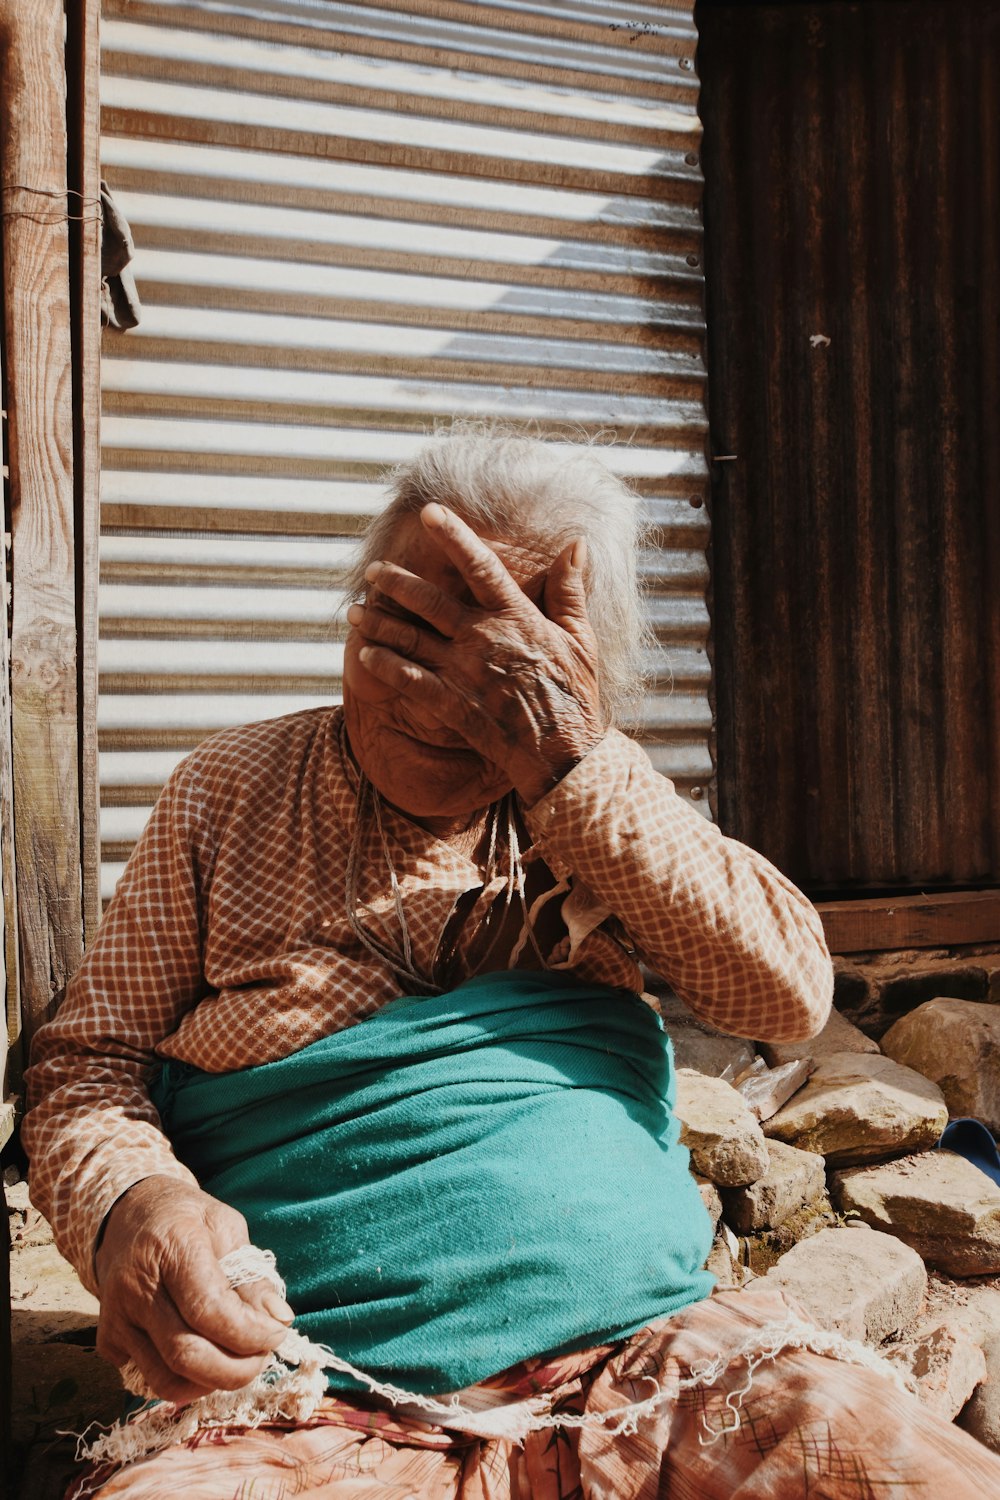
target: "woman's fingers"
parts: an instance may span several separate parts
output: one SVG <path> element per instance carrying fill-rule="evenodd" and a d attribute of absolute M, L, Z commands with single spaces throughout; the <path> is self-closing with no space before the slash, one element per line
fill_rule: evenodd
<path fill-rule="evenodd" d="M 221 1346 L 216 1339 L 203 1336 L 194 1329 L 166 1297 L 158 1300 L 142 1331 L 148 1337 L 163 1363 L 172 1376 L 204 1389 L 236 1389 L 252 1380 L 262 1369 L 271 1351 L 270 1346 L 237 1353 Z"/>
<path fill-rule="evenodd" d="M 141 1311 L 142 1323 L 132 1321 L 122 1306 L 114 1314 L 103 1308 L 98 1330 L 97 1353 L 120 1369 L 133 1362 L 138 1367 L 149 1389 L 161 1398 L 177 1402 L 192 1400 L 214 1389 L 236 1389 L 252 1380 L 266 1362 L 267 1352 L 261 1352 L 249 1358 L 235 1358 L 216 1348 L 193 1333 L 181 1320 L 168 1298 L 164 1297 Z"/>
<path fill-rule="evenodd" d="M 192 1401 L 208 1393 L 208 1388 L 186 1381 L 169 1369 L 146 1334 L 139 1328 L 129 1327 L 122 1331 L 122 1337 L 112 1345 L 98 1338 L 97 1351 L 101 1356 L 123 1369 L 131 1363 L 136 1366 L 147 1389 L 161 1399 L 181 1404 Z"/>
<path fill-rule="evenodd" d="M 156 1175 L 134 1185 L 109 1211 L 96 1261 L 101 1300 L 98 1351 L 120 1365 L 134 1359 L 157 1394 L 172 1400 L 188 1400 L 215 1388 L 235 1389 L 253 1379 L 288 1332 L 283 1302 L 241 1298 L 230 1286 L 219 1264 L 222 1256 L 248 1242 L 243 1217 L 194 1186 Z"/>
<path fill-rule="evenodd" d="M 366 645 L 359 651 L 359 660 L 369 673 L 401 695 L 420 705 L 421 711 L 446 728 L 461 734 L 472 747 L 481 740 L 483 732 L 494 730 L 492 722 L 484 716 L 482 706 L 470 685 L 459 691 L 435 672 L 383 646 Z"/>
<path fill-rule="evenodd" d="M 264 1277 L 250 1283 L 245 1283 L 234 1289 L 240 1299 L 286 1327 L 290 1327 L 294 1319 L 294 1312 L 277 1290 L 272 1282 Z"/>
<path fill-rule="evenodd" d="M 368 598 L 370 603 L 378 603 L 380 595 L 392 601 L 413 616 L 427 624 L 442 637 L 453 638 L 466 622 L 468 611 L 459 601 L 425 579 L 392 562 L 376 561 L 366 569 L 365 578 L 373 586 Z"/>
<path fill-rule="evenodd" d="M 159 1329 L 153 1338 L 143 1329 L 133 1326 L 126 1331 L 127 1357 L 121 1364 L 132 1362 L 138 1367 L 148 1388 L 161 1398 L 177 1403 L 187 1403 L 216 1390 L 237 1390 L 251 1382 L 263 1369 L 267 1356 L 240 1360 L 228 1360 L 219 1357 L 218 1351 L 200 1341 L 191 1339 L 181 1330 Z"/>
<path fill-rule="evenodd" d="M 439 635 L 421 629 L 410 621 L 388 613 L 375 603 L 362 604 L 354 603 L 347 611 L 348 622 L 357 629 L 365 640 L 391 649 L 408 658 L 432 664 L 438 663 L 441 659 L 440 647 L 444 644 Z"/>
<path fill-rule="evenodd" d="M 458 516 L 441 505 L 432 502 L 421 510 L 420 519 L 458 570 L 479 605 L 486 610 L 496 611 L 524 605 L 525 595 L 493 550 Z"/>
<path fill-rule="evenodd" d="M 439 679 L 430 671 L 390 649 L 377 645 L 364 645 L 359 652 L 359 660 L 370 673 L 386 684 L 404 693 L 426 693 L 428 707 L 433 708 L 433 699 L 441 687 Z"/>
<path fill-rule="evenodd" d="M 479 608 L 488 612 L 516 611 L 519 615 L 533 607 L 525 592 L 492 548 L 480 538 L 464 521 L 443 506 L 433 504 L 423 507 L 421 519 L 444 554 L 454 566 Z M 395 563 L 379 560 L 369 565 L 364 577 L 374 587 L 369 602 L 377 602 L 380 593 L 432 628 L 441 636 L 452 640 L 469 622 L 470 610 L 451 594 Z"/>
<path fill-rule="evenodd" d="M 182 1254 L 168 1254 L 161 1265 L 161 1285 L 176 1312 L 179 1322 L 194 1336 L 234 1356 L 256 1356 L 278 1346 L 287 1330 L 284 1324 L 258 1306 L 242 1298 L 230 1286 L 220 1267 L 215 1248 L 207 1238 L 187 1240 Z M 150 1323 L 146 1325 L 158 1344 L 156 1330 Z M 157 1299 L 161 1316 L 163 1300 Z M 174 1328 L 171 1320 L 161 1326 Z"/>
<path fill-rule="evenodd" d="M 547 618 L 576 639 L 585 634 L 588 644 L 596 650 L 588 613 L 583 570 L 586 562 L 587 552 L 585 540 L 579 539 L 566 547 L 556 558 L 547 573 L 543 593 L 543 609 Z"/>

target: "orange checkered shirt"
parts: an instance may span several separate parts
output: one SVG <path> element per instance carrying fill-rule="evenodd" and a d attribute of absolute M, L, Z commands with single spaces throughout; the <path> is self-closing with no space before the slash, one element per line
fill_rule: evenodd
<path fill-rule="evenodd" d="M 147 1082 L 159 1058 L 177 1058 L 209 1072 L 227 1072 L 277 1059 L 370 1015 L 401 990 L 399 978 L 360 943 L 348 923 L 345 894 L 347 855 L 354 829 L 357 772 L 347 750 L 341 710 L 323 708 L 213 735 L 178 767 L 159 799 L 96 936 L 57 1013 L 36 1037 L 23 1139 L 30 1157 L 32 1199 L 52 1223 L 57 1244 L 92 1289 L 95 1238 L 111 1205 L 133 1183 L 155 1172 L 194 1181 L 172 1154 L 148 1095 Z M 548 966 L 641 992 L 640 957 L 709 1023 L 734 1034 L 787 1040 L 812 1035 L 830 1011 L 832 973 L 819 919 L 807 899 L 758 853 L 725 836 L 681 799 L 634 742 L 612 729 L 552 791 L 522 815 L 533 840 L 523 859 L 531 885 L 551 891 L 546 931 L 556 910 L 556 942 L 544 953 Z M 388 807 L 383 820 L 418 969 L 429 973 L 458 900 L 473 902 L 457 941 L 457 969 L 504 883 L 503 874 L 484 885 L 477 864 Z M 362 829 L 360 896 L 366 923 L 398 934 L 386 859 L 375 828 Z"/>

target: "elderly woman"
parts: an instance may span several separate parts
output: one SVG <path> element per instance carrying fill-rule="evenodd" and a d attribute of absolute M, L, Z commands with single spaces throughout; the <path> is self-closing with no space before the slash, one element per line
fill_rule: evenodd
<path fill-rule="evenodd" d="M 705 1019 L 729 1032 L 786 1040 L 814 1034 L 830 1008 L 831 968 L 815 912 L 781 874 L 693 812 L 613 724 L 635 682 L 641 641 L 634 498 L 589 449 L 566 452 L 521 437 L 460 431 L 437 438 L 394 476 L 393 497 L 363 546 L 345 656 L 343 708 L 307 712 L 214 735 L 179 767 L 159 800 L 92 947 L 35 1049 L 26 1133 L 35 1199 L 101 1307 L 99 1351 L 177 1406 L 253 1382 L 291 1324 L 362 1373 L 332 1370 L 329 1390 L 312 1413 L 249 1426 L 246 1413 L 142 1459 L 88 1477 L 88 1492 L 137 1500 L 182 1488 L 199 1500 L 280 1497 L 566 1500 L 583 1497 L 957 1497 L 1000 1493 L 1000 1464 L 842 1346 L 840 1361 L 776 1292 L 709 1294 L 710 1225 L 672 1117 L 671 1051 L 641 977 L 643 960 Z M 289 1302 L 264 1278 L 232 1286 L 219 1261 L 249 1241 L 275 1251 Z"/>

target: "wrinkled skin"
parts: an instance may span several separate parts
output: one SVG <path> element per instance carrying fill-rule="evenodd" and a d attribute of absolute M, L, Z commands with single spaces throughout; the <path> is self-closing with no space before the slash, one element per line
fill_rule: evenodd
<path fill-rule="evenodd" d="M 249 1382 L 263 1367 L 270 1351 L 282 1341 L 293 1314 L 267 1282 L 259 1281 L 232 1291 L 218 1265 L 222 1255 L 249 1242 L 245 1220 L 238 1212 L 194 1187 L 166 1176 L 152 1176 L 135 1185 L 119 1199 L 108 1216 L 95 1261 L 101 1300 L 97 1347 L 103 1357 L 120 1366 L 133 1359 L 151 1389 L 165 1399 L 184 1403 L 215 1389 L 234 1389 Z"/>
<path fill-rule="evenodd" d="M 450 510 L 431 504 L 399 526 L 390 556 L 369 568 L 367 602 L 350 607 L 344 674 L 345 719 L 352 751 L 373 784 L 394 806 L 442 838 L 456 837 L 483 818 L 485 808 L 513 787 L 529 807 L 553 787 L 600 738 L 606 728 L 599 701 L 595 643 L 585 607 L 582 542 L 568 547 L 554 560 L 509 542 L 482 540 Z M 196 1188 L 165 1176 L 143 1179 L 119 1199 L 108 1216 L 95 1262 L 101 1299 L 98 1350 L 118 1366 L 134 1359 L 152 1390 L 169 1401 L 186 1402 L 213 1389 L 233 1389 L 254 1378 L 283 1337 L 292 1313 L 264 1281 L 231 1291 L 218 1267 L 219 1257 L 249 1241 L 243 1216 Z"/>

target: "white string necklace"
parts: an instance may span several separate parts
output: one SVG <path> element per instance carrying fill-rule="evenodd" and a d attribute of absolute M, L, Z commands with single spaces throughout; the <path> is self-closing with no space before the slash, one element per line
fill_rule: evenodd
<path fill-rule="evenodd" d="M 416 993 L 441 994 L 446 987 L 433 972 L 426 974 L 416 965 L 399 882 L 383 820 L 383 798 L 359 768 L 354 820 L 346 868 L 346 914 L 350 929 L 365 949 L 387 966 Z M 499 874 L 500 826 L 504 824 L 507 866 L 502 908 L 491 940 L 473 972 L 481 972 L 493 954 L 508 913 L 516 897 L 521 905 L 524 927 L 542 968 L 547 967 L 534 933 L 527 906 L 524 872 L 516 823 L 515 795 L 511 792 L 490 806 L 487 812 L 488 848 L 482 882 L 485 889 Z M 393 901 L 399 937 L 394 940 L 382 918 L 374 918 L 382 928 L 382 936 L 363 920 L 360 884 L 365 835 L 373 821 L 376 828 Z"/>

